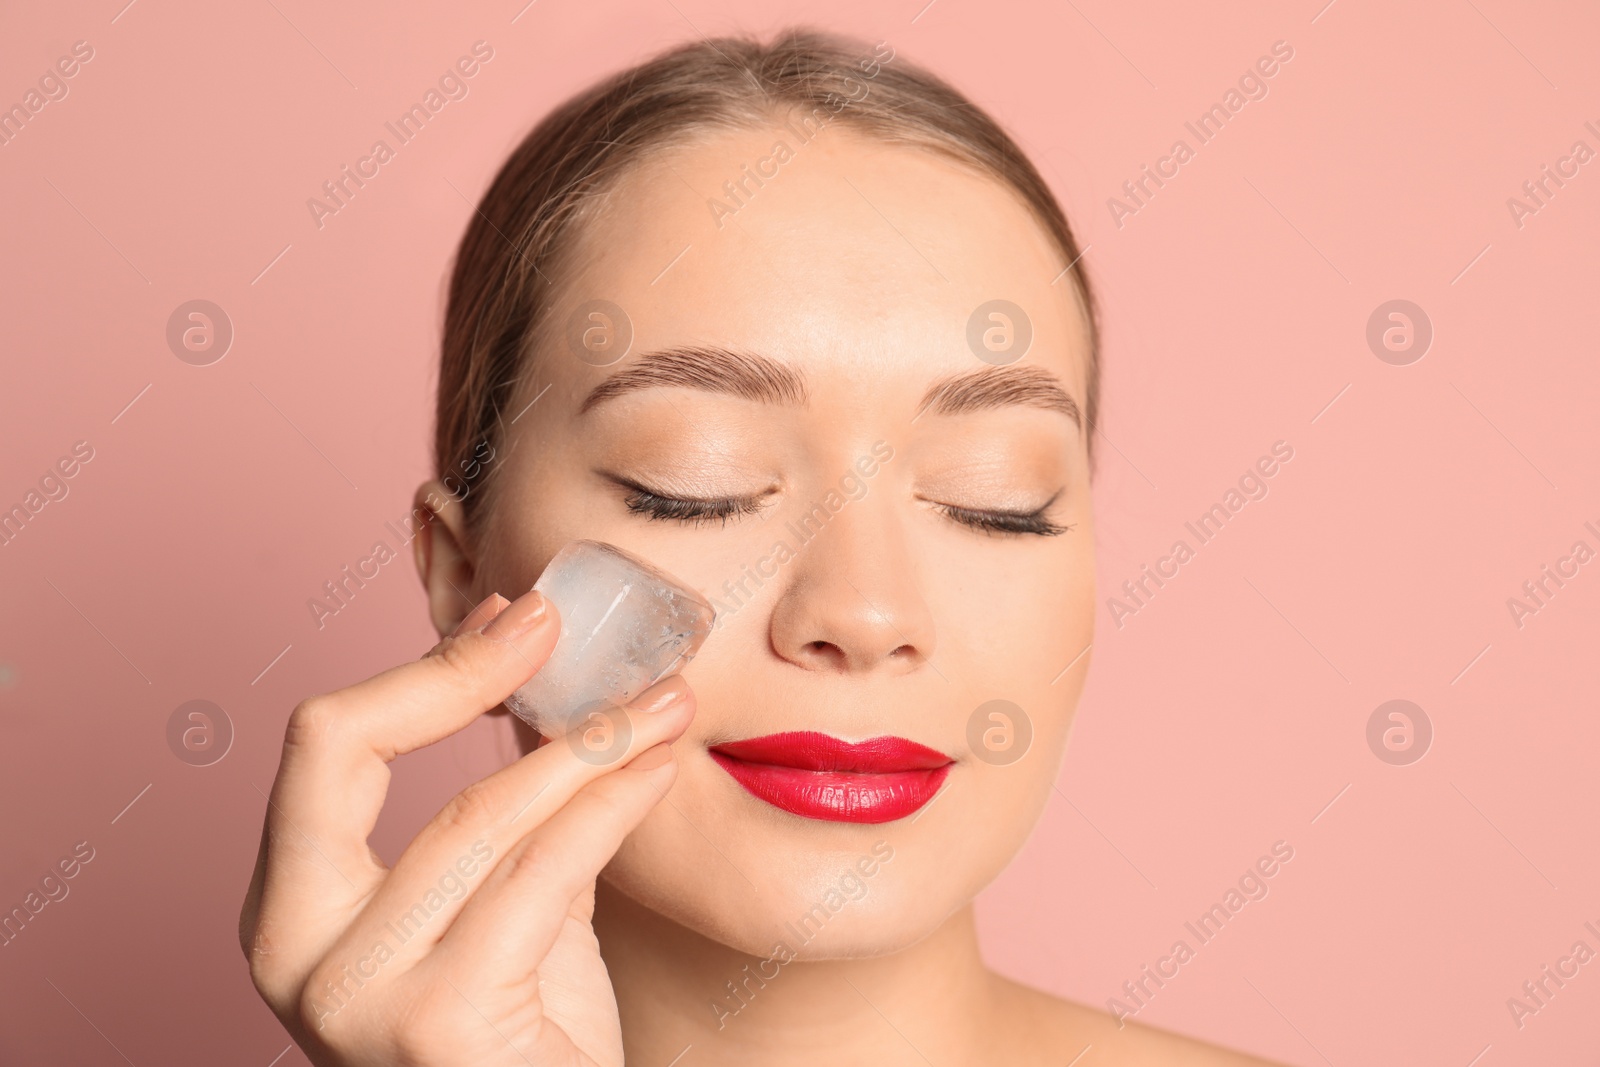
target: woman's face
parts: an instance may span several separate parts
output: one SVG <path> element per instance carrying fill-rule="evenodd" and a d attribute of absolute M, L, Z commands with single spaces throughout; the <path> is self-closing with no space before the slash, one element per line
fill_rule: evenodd
<path fill-rule="evenodd" d="M 480 591 L 525 592 L 554 553 L 571 538 L 603 539 L 644 557 L 715 600 L 721 623 L 684 674 L 698 696 L 698 717 L 675 748 L 681 771 L 672 790 L 621 849 L 605 875 L 614 888 L 662 915 L 745 952 L 768 957 L 779 943 L 808 958 L 881 954 L 925 936 L 995 876 L 1020 846 L 1050 794 L 1088 663 L 1094 612 L 1094 562 L 1085 409 L 1086 330 L 1059 255 L 1023 205 L 1001 185 L 930 152 L 880 144 L 837 124 L 802 143 L 792 129 L 719 133 L 655 157 L 620 184 L 582 237 L 581 266 L 554 317 L 558 336 L 536 355 L 511 407 L 475 580 Z M 810 731 L 848 742 L 899 737 L 940 755 L 916 759 L 883 742 L 890 771 L 820 792 L 794 786 L 816 778 L 762 762 L 804 762 L 807 745 L 780 738 L 759 751 L 731 742 Z M 604 367 L 607 319 L 592 319 L 591 349 L 571 348 L 560 329 L 596 299 L 623 309 L 633 334 L 625 357 Z M 991 317 L 974 313 L 998 299 L 1024 310 Z M 861 753 L 845 752 L 835 767 L 870 771 Z"/>

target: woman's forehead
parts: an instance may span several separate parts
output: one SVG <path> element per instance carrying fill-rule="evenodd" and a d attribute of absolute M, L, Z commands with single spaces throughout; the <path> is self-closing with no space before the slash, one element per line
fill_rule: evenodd
<path fill-rule="evenodd" d="M 610 301 L 629 319 L 634 353 L 675 345 L 714 344 L 752 350 L 818 367 L 912 358 L 943 374 L 988 362 L 1028 361 L 1046 366 L 1081 391 L 1088 350 L 1085 323 L 1054 244 L 1021 200 L 1001 182 L 925 148 L 880 143 L 845 128 L 830 127 L 803 142 L 791 128 L 724 131 L 658 154 L 623 178 L 583 228 L 575 264 L 581 264 L 556 318 L 561 322 L 586 303 Z M 1008 328 L 1028 335 L 1026 351 L 995 354 L 991 342 Z"/>

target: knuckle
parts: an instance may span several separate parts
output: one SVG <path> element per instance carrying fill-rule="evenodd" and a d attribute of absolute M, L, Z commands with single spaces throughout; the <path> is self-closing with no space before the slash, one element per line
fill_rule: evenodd
<path fill-rule="evenodd" d="M 258 928 L 247 935 L 241 935 L 241 944 L 247 959 L 250 977 L 253 985 L 266 1002 L 276 1008 L 280 1008 L 293 999 L 290 983 L 292 979 L 283 963 L 273 954 L 265 931 Z"/>
<path fill-rule="evenodd" d="M 442 658 L 446 649 L 459 639 L 454 635 L 445 635 L 419 658 L 423 660 Z"/>
<path fill-rule="evenodd" d="M 306 1030 L 317 1033 L 322 1041 L 332 1043 L 341 1035 L 350 1033 L 354 1024 L 354 1012 L 350 1010 L 356 1003 L 360 988 L 343 967 L 335 967 L 331 961 L 325 961 L 314 968 L 299 994 L 296 1006 L 300 1023 Z"/>
<path fill-rule="evenodd" d="M 462 634 L 445 638 L 428 657 L 436 662 L 444 687 L 455 694 L 464 695 L 487 709 L 499 704 L 518 685 L 534 674 L 540 665 L 510 642 L 470 631 Z"/>
<path fill-rule="evenodd" d="M 238 943 L 245 958 L 253 964 L 254 949 L 258 938 L 265 936 L 258 930 L 257 915 L 258 909 L 254 902 L 247 899 L 241 912 L 238 927 Z"/>
<path fill-rule="evenodd" d="M 547 841 L 534 837 L 529 839 L 508 858 L 507 877 L 514 881 L 526 881 L 539 882 L 547 879 L 559 869 L 561 858 Z"/>
<path fill-rule="evenodd" d="M 448 670 L 469 679 L 475 676 L 481 657 L 475 647 L 479 642 L 464 639 L 467 635 L 444 638 L 432 654 Z"/>
<path fill-rule="evenodd" d="M 342 717 L 339 700 L 333 695 L 317 695 L 302 700 L 292 711 L 286 728 L 285 746 L 291 748 L 317 748 L 325 746 L 329 737 Z"/>
<path fill-rule="evenodd" d="M 436 660 L 445 677 L 446 683 L 453 690 L 470 694 L 487 707 L 499 702 L 505 693 L 497 691 L 494 676 L 499 672 L 488 669 L 497 665 L 493 652 L 501 644 L 476 633 L 449 637 L 442 641 L 430 658 Z"/>
<path fill-rule="evenodd" d="M 492 822 L 498 811 L 498 805 L 492 792 L 481 780 L 470 784 L 453 797 L 446 807 L 443 822 L 448 829 L 455 831 L 475 831 Z"/>

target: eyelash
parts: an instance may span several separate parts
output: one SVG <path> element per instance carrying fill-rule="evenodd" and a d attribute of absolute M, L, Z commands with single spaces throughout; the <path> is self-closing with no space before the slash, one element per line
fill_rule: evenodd
<path fill-rule="evenodd" d="M 643 515 L 650 521 L 675 521 L 695 526 L 715 522 L 726 525 L 730 519 L 758 511 L 763 507 L 759 498 L 723 498 L 707 500 L 668 497 L 634 486 L 624 503 L 630 512 Z M 1059 525 L 1044 518 L 1044 514 L 1057 497 L 1053 498 L 1036 511 L 1026 513 L 982 511 L 941 504 L 935 505 L 954 521 L 992 535 L 1021 535 L 1056 536 L 1074 529 L 1075 524 Z"/>
<path fill-rule="evenodd" d="M 759 498 L 723 498 L 708 500 L 666 497 L 635 486 L 625 501 L 628 511 L 644 515 L 650 520 L 676 521 L 696 526 L 720 521 L 723 526 L 732 518 L 760 511 L 761 503 Z"/>
<path fill-rule="evenodd" d="M 1035 511 L 1026 513 L 977 511 L 944 504 L 936 505 L 956 522 L 979 530 L 987 534 L 1054 536 L 1070 531 L 1075 524 L 1058 525 L 1044 518 L 1044 513 L 1054 501 L 1054 496 L 1051 501 Z"/>

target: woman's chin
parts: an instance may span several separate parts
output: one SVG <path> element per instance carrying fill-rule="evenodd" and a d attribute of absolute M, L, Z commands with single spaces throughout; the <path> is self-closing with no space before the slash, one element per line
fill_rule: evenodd
<path fill-rule="evenodd" d="M 710 874 L 693 884 L 667 884 L 629 863 L 623 855 L 604 872 L 600 907 L 619 905 L 657 929 L 677 928 L 668 938 L 703 939 L 750 956 L 782 962 L 867 958 L 898 953 L 933 933 L 970 898 L 955 887 L 924 879 L 894 876 L 893 863 L 880 865 L 871 877 L 861 877 L 858 867 L 833 869 L 827 861 L 805 878 L 785 881 L 771 876 L 759 890 L 736 873 L 726 877 Z"/>

